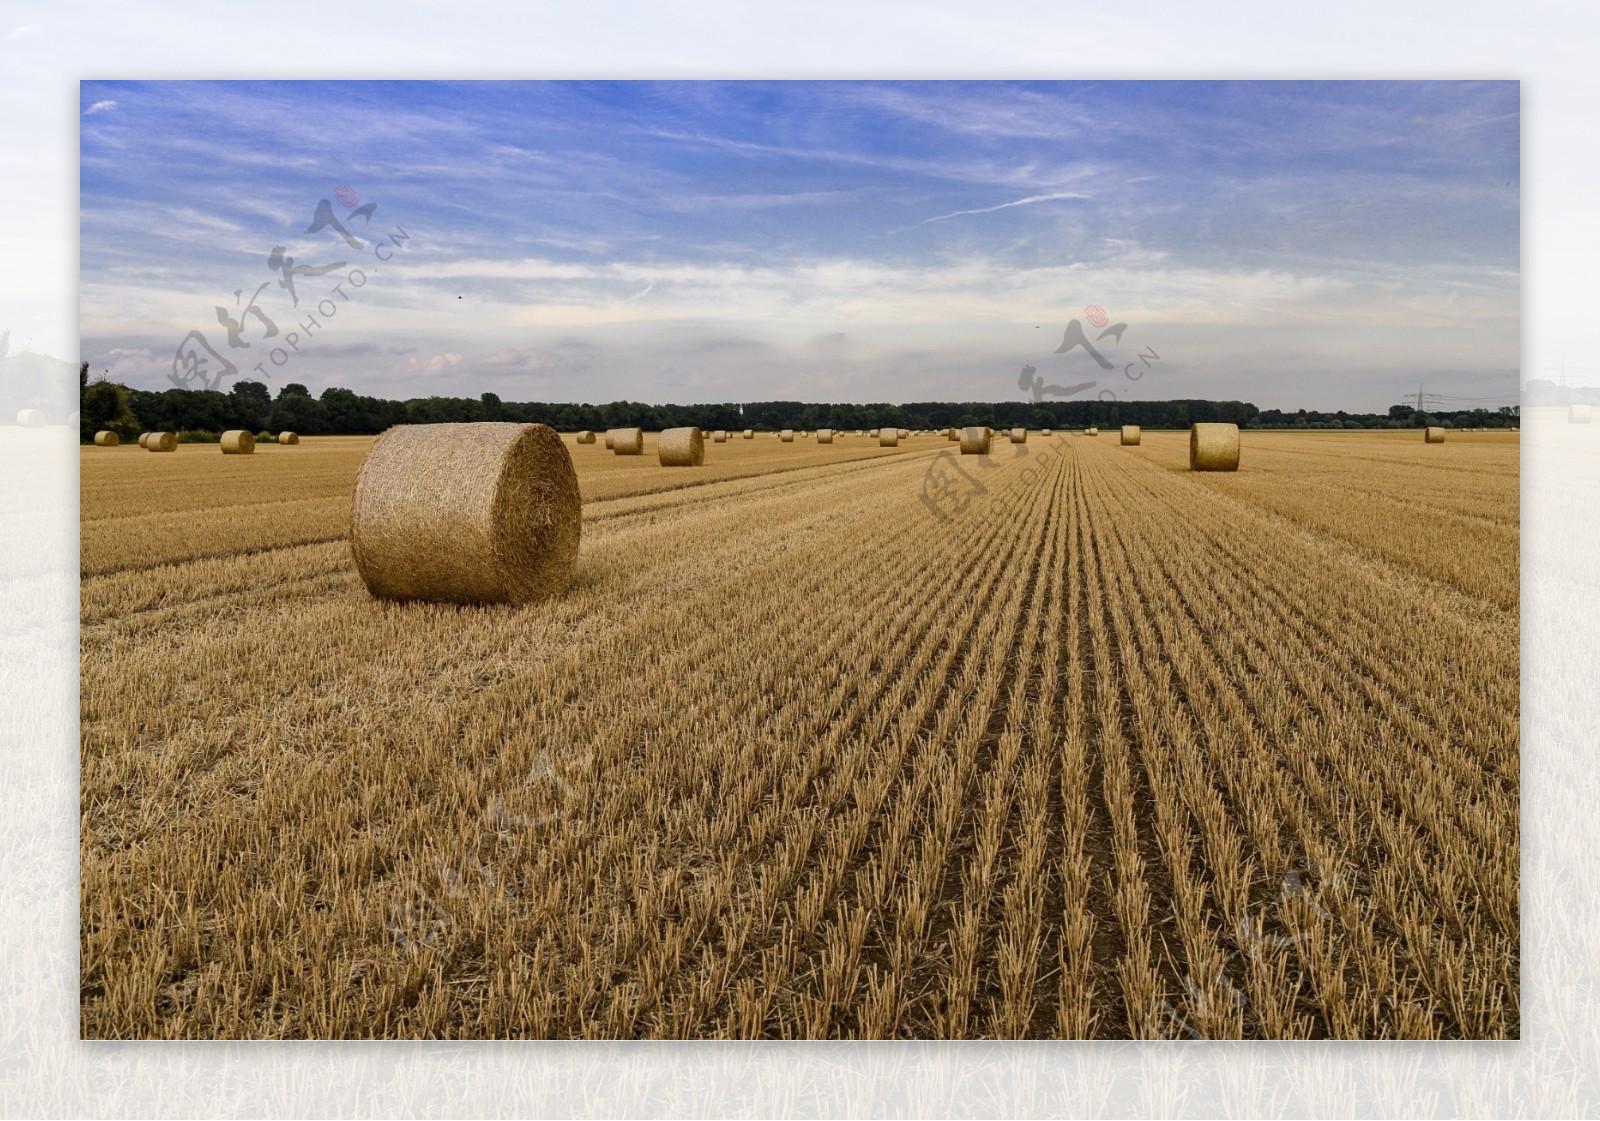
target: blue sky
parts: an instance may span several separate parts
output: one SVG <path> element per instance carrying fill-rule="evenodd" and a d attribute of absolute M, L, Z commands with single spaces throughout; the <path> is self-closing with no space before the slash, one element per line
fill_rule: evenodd
<path fill-rule="evenodd" d="M 1119 398 L 1238 397 L 1268 406 L 1384 408 L 1407 390 L 1514 399 L 1519 367 L 1519 88 L 1516 82 L 651 83 L 85 82 L 81 83 L 81 357 L 134 386 L 165 387 L 179 341 L 197 329 L 246 376 L 260 362 L 274 389 L 289 381 L 394 396 L 496 392 L 507 399 L 676 401 L 1010 399 L 1021 366 Z M 1067 323 L 1092 304 L 1128 327 L 1101 347 L 1117 368 L 1104 372 L 1083 351 L 1053 355 Z M 273 340 L 249 317 L 233 349 L 213 309 L 235 309 L 265 282 L 256 304 L 280 330 Z M 302 267 L 347 266 L 296 280 L 297 308 L 267 260 L 278 245 Z M 349 220 L 357 250 L 329 230 L 306 233 L 321 198 L 343 219 L 362 203 L 376 207 Z M 411 237 L 379 263 L 372 244 L 397 226 Z M 340 305 L 309 332 L 296 330 L 323 297 Z M 1159 354 L 1136 382 L 1122 373 L 1139 352 Z M 302 336 L 277 366 L 268 357 L 293 332 Z M 358 266 L 366 284 L 329 290 Z"/>

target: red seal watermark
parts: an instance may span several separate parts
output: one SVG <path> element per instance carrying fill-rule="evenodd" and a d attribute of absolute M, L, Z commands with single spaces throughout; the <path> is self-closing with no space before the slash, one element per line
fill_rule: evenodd
<path fill-rule="evenodd" d="M 1085 316 L 1092 325 L 1097 328 L 1103 327 L 1107 324 L 1109 317 L 1103 308 L 1097 305 L 1090 305 L 1084 309 Z"/>
<path fill-rule="evenodd" d="M 357 193 L 349 185 L 341 185 L 336 188 L 334 195 L 341 204 L 347 207 L 354 207 L 359 200 Z"/>

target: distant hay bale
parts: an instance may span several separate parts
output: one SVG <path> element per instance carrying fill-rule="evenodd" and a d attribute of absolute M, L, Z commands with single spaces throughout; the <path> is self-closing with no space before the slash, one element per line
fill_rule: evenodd
<path fill-rule="evenodd" d="M 579 444 L 591 445 L 596 443 L 596 436 L 594 432 L 590 430 L 583 430 L 578 433 L 575 442 Z"/>
<path fill-rule="evenodd" d="M 116 447 L 119 443 L 119 438 L 116 432 L 108 430 L 99 430 L 94 437 L 94 445 L 102 447 Z"/>
<path fill-rule="evenodd" d="M 1086 435 L 1091 436 L 1098 436 L 1099 432 L 1098 427 L 1090 427 L 1086 429 Z"/>
<path fill-rule="evenodd" d="M 142 444 L 146 450 L 153 452 L 175 452 L 177 444 L 176 434 L 168 431 L 146 433 Z"/>
<path fill-rule="evenodd" d="M 351 545 L 356 565 L 370 593 L 380 598 L 466 604 L 531 602 L 561 590 L 569 581 L 577 559 L 581 528 L 581 499 L 570 453 L 558 434 L 546 425 L 500 422 L 414 424 L 391 427 L 367 452 L 356 481 L 351 511 Z"/>
<path fill-rule="evenodd" d="M 1044 437 L 1048 437 L 1052 435 L 1052 431 L 1050 428 L 1042 429 L 1041 434 Z"/>
<path fill-rule="evenodd" d="M 1141 444 L 1142 434 L 1141 426 L 1136 425 L 1122 425 L 1120 431 L 1120 445 L 1125 446 L 1137 446 Z"/>
<path fill-rule="evenodd" d="M 723 443 L 727 441 L 728 437 L 728 433 L 723 430 L 718 430 L 713 433 L 713 441 L 716 443 Z"/>
<path fill-rule="evenodd" d="M 1014 444 L 1025 444 L 1027 440 L 1027 430 L 1024 428 L 1011 428 L 1009 435 L 1010 442 Z"/>
<path fill-rule="evenodd" d="M 743 430 L 742 437 L 743 439 L 750 440 L 754 438 L 754 430 L 750 429 Z"/>
<path fill-rule="evenodd" d="M 960 438 L 960 451 L 962 455 L 973 454 L 985 455 L 990 453 L 991 436 L 990 430 L 986 427 L 975 426 L 962 428 Z"/>
<path fill-rule="evenodd" d="M 664 430 L 658 438 L 658 460 L 662 467 L 693 467 L 702 465 L 704 458 L 703 437 L 700 428 L 691 426 Z"/>
<path fill-rule="evenodd" d="M 1445 428 L 1437 426 L 1430 426 L 1425 429 L 1425 443 L 1431 444 L 1445 442 Z"/>
<path fill-rule="evenodd" d="M 898 429 L 898 438 L 905 439 L 910 437 L 910 431 L 903 429 Z"/>
<path fill-rule="evenodd" d="M 883 428 L 879 430 L 878 441 L 880 447 L 897 447 L 899 442 L 898 430 L 889 428 Z"/>
<path fill-rule="evenodd" d="M 959 440 L 960 436 L 959 431 L 953 427 L 945 429 L 945 436 L 948 441 L 954 442 Z"/>
<path fill-rule="evenodd" d="M 644 442 L 642 429 L 637 427 L 611 429 L 607 435 L 607 445 L 618 455 L 642 455 Z"/>
<path fill-rule="evenodd" d="M 791 443 L 794 441 L 795 435 L 793 429 L 783 429 L 779 434 L 780 442 Z"/>
<path fill-rule="evenodd" d="M 150 434 L 149 432 L 144 432 L 140 434 L 138 441 L 138 445 L 141 449 L 146 447 L 146 442 Z"/>
<path fill-rule="evenodd" d="M 829 444 L 833 443 L 834 437 L 834 432 L 830 429 L 818 429 L 816 435 L 817 444 Z"/>
<path fill-rule="evenodd" d="M 228 430 L 221 434 L 220 444 L 222 453 L 226 455 L 248 455 L 253 454 L 255 447 L 255 436 L 247 430 Z"/>
<path fill-rule="evenodd" d="M 17 425 L 25 427 L 39 427 L 44 425 L 45 421 L 43 412 L 37 409 L 22 409 L 17 415 Z"/>
<path fill-rule="evenodd" d="M 1240 454 L 1240 439 L 1238 425 L 1230 423 L 1197 423 L 1191 426 L 1190 441 L 1190 470 L 1195 471 L 1233 471 L 1238 469 Z"/>
<path fill-rule="evenodd" d="M 297 445 L 300 441 L 298 434 L 291 431 L 285 431 L 278 433 L 276 438 L 276 442 L 281 445 Z"/>
<path fill-rule="evenodd" d="M 1575 424 L 1586 424 L 1591 423 L 1591 406 L 1586 404 L 1570 404 L 1568 412 L 1568 422 Z"/>
<path fill-rule="evenodd" d="M 868 431 L 868 438 L 872 438 L 874 439 L 879 438 L 880 430 L 875 428 Z"/>

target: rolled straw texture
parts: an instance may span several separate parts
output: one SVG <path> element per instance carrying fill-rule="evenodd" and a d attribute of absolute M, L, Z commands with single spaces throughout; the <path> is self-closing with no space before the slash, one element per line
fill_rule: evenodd
<path fill-rule="evenodd" d="M 581 531 L 581 500 L 571 456 L 557 432 L 542 424 L 484 423 L 399 425 L 386 431 L 369 450 L 358 473 L 352 504 L 351 543 L 356 566 L 371 594 L 382 598 L 465 604 L 531 602 L 559 591 L 567 585 L 576 563 Z"/>

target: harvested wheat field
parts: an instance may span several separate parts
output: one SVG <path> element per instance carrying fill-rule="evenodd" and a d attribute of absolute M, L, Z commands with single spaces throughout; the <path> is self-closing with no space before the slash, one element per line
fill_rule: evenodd
<path fill-rule="evenodd" d="M 370 439 L 314 438 L 237 457 L 186 444 L 173 456 L 95 447 L 82 452 L 81 1026 L 84 1037 L 1515 1037 L 1519 1034 L 1518 445 L 1514 434 L 1454 432 L 1442 447 L 1411 433 L 1244 434 L 1237 472 L 1190 473 L 1188 433 L 1145 429 L 1138 447 L 1062 434 L 961 457 L 943 435 L 827 445 L 764 440 L 707 446 L 703 467 L 660 468 L 652 433 L 637 458 L 566 438 L 583 498 L 581 550 L 565 592 L 525 606 L 463 607 L 375 600 L 357 575 L 347 538 L 353 481 Z"/>

